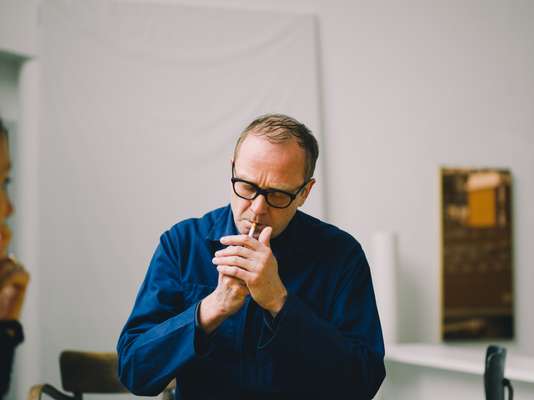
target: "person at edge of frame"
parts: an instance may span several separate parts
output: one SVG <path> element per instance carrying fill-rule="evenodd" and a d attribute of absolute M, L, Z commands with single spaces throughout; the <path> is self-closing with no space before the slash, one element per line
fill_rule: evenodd
<path fill-rule="evenodd" d="M 10 180 L 9 176 L 11 168 L 11 163 L 8 139 L 8 132 L 0 116 L 0 178 L 1 182 L 0 197 L 0 400 L 5 396 L 8 392 L 16 347 L 22 342 L 24 338 L 22 326 L 19 321 L 21 311 L 24 300 L 26 288 L 29 282 L 29 274 L 13 257 L 7 255 L 12 234 L 6 220 L 14 211 L 7 189 Z"/>

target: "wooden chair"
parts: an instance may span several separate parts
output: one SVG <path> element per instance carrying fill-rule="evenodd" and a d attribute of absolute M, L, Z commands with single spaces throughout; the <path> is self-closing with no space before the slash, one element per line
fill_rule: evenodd
<path fill-rule="evenodd" d="M 128 390 L 120 383 L 117 373 L 117 354 L 113 352 L 93 352 L 71 351 L 63 351 L 59 358 L 61 377 L 63 392 L 49 384 L 42 384 L 36 385 L 31 388 L 28 396 L 28 400 L 41 400 L 43 393 L 57 400 L 82 400 L 84 394 L 111 394 L 128 393 Z M 170 384 L 163 393 L 164 400 L 172 400 L 174 397 L 174 385 Z"/>

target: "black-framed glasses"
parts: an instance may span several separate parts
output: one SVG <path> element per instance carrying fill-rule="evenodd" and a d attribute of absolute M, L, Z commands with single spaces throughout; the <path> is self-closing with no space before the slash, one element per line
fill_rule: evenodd
<path fill-rule="evenodd" d="M 233 164 L 232 167 L 232 176 L 231 180 L 234 192 L 239 197 L 248 200 L 253 200 L 260 195 L 263 195 L 268 205 L 274 208 L 281 208 L 279 209 L 287 208 L 291 204 L 310 181 L 311 179 L 307 180 L 294 192 L 290 192 L 277 189 L 262 189 L 255 184 L 246 180 L 235 177 L 235 169 Z"/>

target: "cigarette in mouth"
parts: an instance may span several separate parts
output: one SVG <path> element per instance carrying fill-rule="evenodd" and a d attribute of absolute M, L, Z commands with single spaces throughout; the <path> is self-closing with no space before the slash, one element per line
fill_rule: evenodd
<path fill-rule="evenodd" d="M 256 226 L 256 224 L 257 223 L 253 222 L 250 230 L 249 231 L 248 235 L 249 237 L 253 237 Z"/>

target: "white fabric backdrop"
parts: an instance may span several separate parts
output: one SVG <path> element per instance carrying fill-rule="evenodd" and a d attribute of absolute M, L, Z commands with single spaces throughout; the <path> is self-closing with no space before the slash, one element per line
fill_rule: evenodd
<path fill-rule="evenodd" d="M 43 2 L 41 10 L 42 90 L 43 131 L 40 141 L 38 251 L 41 337 L 46 338 L 46 347 L 42 347 L 41 369 L 44 379 L 58 382 L 57 355 L 65 347 L 113 351 L 120 330 L 131 308 L 136 292 L 161 232 L 183 218 L 196 216 L 227 203 L 230 195 L 230 158 L 237 135 L 254 117 L 267 112 L 284 112 L 306 122 L 321 142 L 319 111 L 315 20 L 309 16 L 165 5 L 153 5 L 104 1 L 78 2 L 55 0 Z M 314 215 L 322 217 L 321 173 L 319 162 L 318 181 L 307 208 Z"/>

